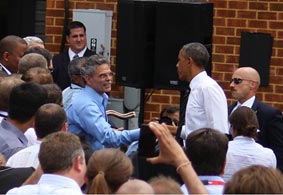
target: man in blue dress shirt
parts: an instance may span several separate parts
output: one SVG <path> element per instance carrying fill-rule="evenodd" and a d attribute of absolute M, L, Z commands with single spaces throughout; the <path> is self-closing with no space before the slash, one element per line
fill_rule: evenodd
<path fill-rule="evenodd" d="M 105 147 L 119 147 L 123 145 L 129 145 L 134 141 L 138 140 L 140 131 L 139 129 L 118 131 L 112 128 L 108 122 L 108 118 L 106 114 L 106 109 L 108 98 L 107 92 L 108 94 L 111 90 L 111 86 L 114 73 L 111 71 L 109 62 L 106 59 L 99 55 L 94 55 L 89 57 L 86 64 L 82 68 L 82 73 L 86 83 L 85 88 L 77 95 L 72 104 L 68 107 L 67 112 L 68 123 L 69 131 L 76 134 L 83 134 L 91 144 L 94 150 L 101 149 Z"/>

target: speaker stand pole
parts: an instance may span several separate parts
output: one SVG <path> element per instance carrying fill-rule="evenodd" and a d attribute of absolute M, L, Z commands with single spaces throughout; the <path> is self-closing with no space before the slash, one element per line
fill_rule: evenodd
<path fill-rule="evenodd" d="M 139 128 L 144 122 L 144 114 L 145 98 L 145 88 L 140 88 L 140 107 L 139 118 L 138 122 L 139 124 Z"/>

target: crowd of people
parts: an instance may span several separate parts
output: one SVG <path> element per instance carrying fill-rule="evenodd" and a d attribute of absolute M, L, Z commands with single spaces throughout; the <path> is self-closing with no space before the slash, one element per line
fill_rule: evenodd
<path fill-rule="evenodd" d="M 72 21 L 66 31 L 66 39 L 69 45 L 68 51 L 54 56 L 45 48 L 44 43 L 40 38 L 33 36 L 22 38 L 12 34 L 0 39 L 0 194 L 155 194 L 199 194 L 274 193 L 279 194 L 283 193 L 283 117 L 280 110 L 256 99 L 256 93 L 260 85 L 260 76 L 254 67 L 240 67 L 234 71 L 230 83 L 231 93 L 236 102 L 229 106 L 224 92 L 220 85 L 206 73 L 205 69 L 210 57 L 206 48 L 203 44 L 196 42 L 185 44 L 179 51 L 176 69 L 180 79 L 188 83 L 188 92 L 183 105 L 164 107 L 159 116 L 147 124 L 154 142 L 154 155 L 150 157 L 140 156 L 138 151 L 143 145 L 139 142 L 142 128 L 129 130 L 116 126 L 109 121 L 106 110 L 114 74 L 111 69 L 110 62 L 104 57 L 89 50 L 86 44 L 86 27 L 80 21 Z M 166 169 L 158 169 L 158 174 L 148 179 L 141 178 L 137 172 L 148 171 L 167 164 Z M 120 148 L 132 145 L 130 155 Z M 145 168 L 141 161 L 148 163 Z M 174 180 L 177 174 L 180 180 Z M 174 173 L 168 171 L 172 169 Z"/>

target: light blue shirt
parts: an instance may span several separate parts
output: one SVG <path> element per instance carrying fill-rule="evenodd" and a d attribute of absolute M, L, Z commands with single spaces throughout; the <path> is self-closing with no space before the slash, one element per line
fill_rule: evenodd
<path fill-rule="evenodd" d="M 71 86 L 64 89 L 62 93 L 63 99 L 63 105 L 66 112 L 67 109 L 73 101 L 76 96 L 80 93 L 83 88 L 75 84 L 71 83 Z"/>
<path fill-rule="evenodd" d="M 22 132 L 16 127 L 5 119 L 3 119 L 0 124 L 0 151 L 5 157 L 7 159 L 18 151 L 27 147 L 28 141 L 23 132 Z"/>
<path fill-rule="evenodd" d="M 223 194 L 224 184 L 225 184 L 223 179 L 219 176 L 198 176 L 201 181 L 205 183 L 210 183 L 211 181 L 211 184 L 204 184 L 204 185 L 208 192 L 208 194 Z M 181 187 L 181 189 L 185 195 L 189 194 L 189 193 L 184 183 Z M 204 182 L 205 181 L 207 182 Z"/>
<path fill-rule="evenodd" d="M 73 179 L 63 176 L 52 174 L 43 174 L 40 179 L 38 183 L 39 184 L 31 185 L 27 185 L 12 189 L 7 192 L 8 195 L 15 194 L 20 194 L 18 195 L 25 194 L 51 194 L 72 195 L 80 195 L 84 194 L 82 193 L 79 185 Z"/>
<path fill-rule="evenodd" d="M 107 94 L 100 95 L 94 90 L 87 85 L 76 97 L 73 102 L 67 110 L 68 126 L 68 130 L 73 133 L 85 135 L 86 139 L 90 142 L 94 150 L 101 149 L 105 147 L 119 147 L 122 145 L 128 145 L 135 141 L 139 139 L 140 129 L 118 131 L 111 128 L 110 124 L 107 121 L 106 109 L 108 98 Z"/>

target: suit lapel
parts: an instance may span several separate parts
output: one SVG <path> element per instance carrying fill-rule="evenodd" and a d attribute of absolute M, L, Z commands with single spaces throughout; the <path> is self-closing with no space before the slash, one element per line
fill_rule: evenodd
<path fill-rule="evenodd" d="M 237 104 L 237 102 L 234 103 L 228 107 L 228 115 L 229 117 L 231 113 L 234 108 Z"/>
<path fill-rule="evenodd" d="M 251 108 L 252 109 L 256 112 L 258 108 L 259 102 L 259 101 L 256 97 L 254 101 L 254 102 Z"/>

